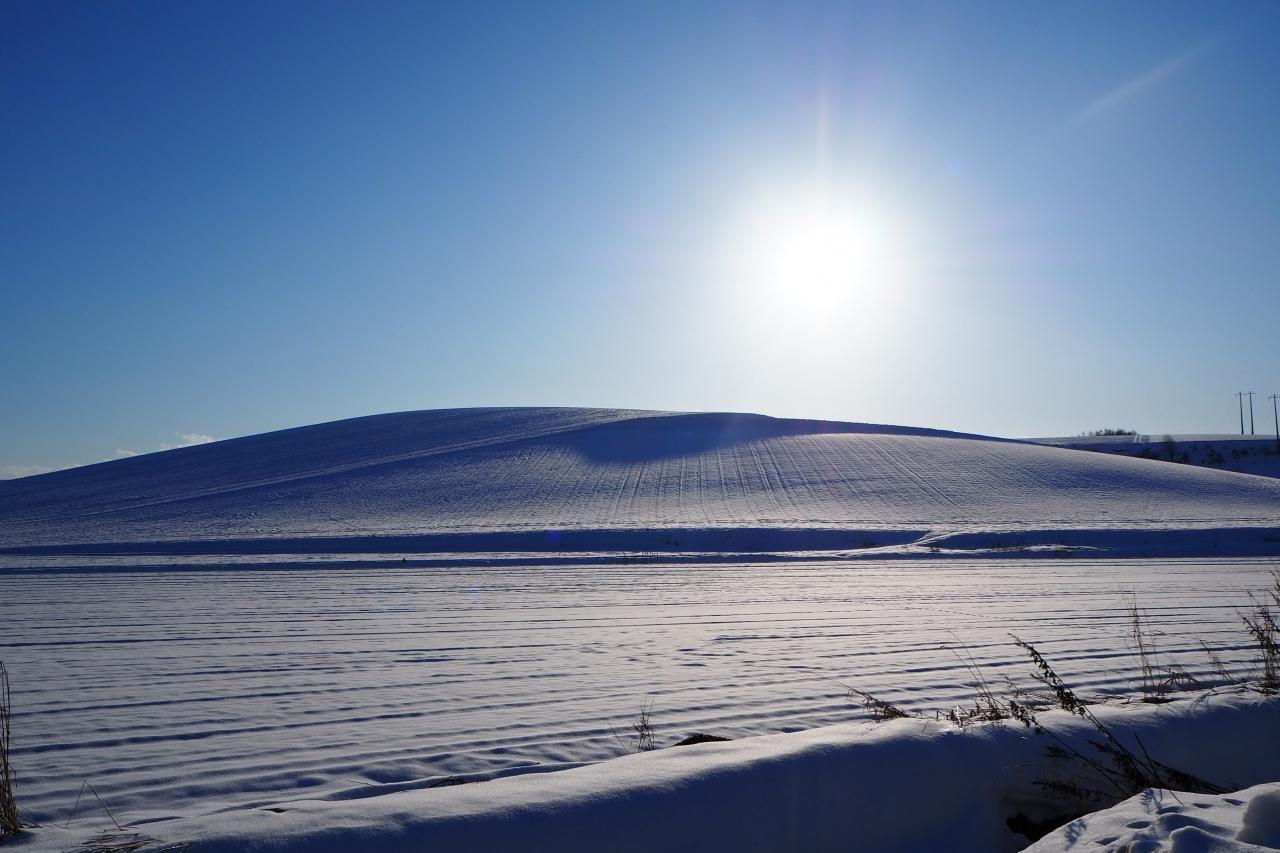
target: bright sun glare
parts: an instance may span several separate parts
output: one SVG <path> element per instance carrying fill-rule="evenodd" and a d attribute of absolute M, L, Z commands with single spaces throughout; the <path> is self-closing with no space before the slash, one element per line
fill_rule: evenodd
<path fill-rule="evenodd" d="M 826 193 L 803 196 L 776 196 L 750 208 L 743 226 L 738 229 L 736 256 L 740 273 L 734 277 L 757 308 L 794 315 L 814 317 L 847 310 L 872 311 L 883 306 L 896 284 L 903 249 L 887 212 L 870 200 L 853 196 L 836 198 Z"/>
<path fill-rule="evenodd" d="M 765 271 L 773 287 L 780 288 L 788 297 L 810 301 L 836 300 L 849 293 L 875 288 L 876 281 L 886 270 L 886 244 L 878 223 L 869 211 L 840 210 L 827 205 L 807 210 L 782 211 L 763 236 L 765 243 Z"/>

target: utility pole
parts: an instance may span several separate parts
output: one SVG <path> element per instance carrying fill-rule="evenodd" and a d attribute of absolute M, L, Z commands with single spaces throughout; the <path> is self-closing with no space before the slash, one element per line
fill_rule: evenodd
<path fill-rule="evenodd" d="M 1254 425 L 1253 398 L 1256 392 L 1249 391 L 1245 392 L 1249 398 L 1250 402 L 1250 435 L 1255 435 Z"/>
<path fill-rule="evenodd" d="M 1243 406 L 1243 397 L 1245 392 L 1235 392 L 1238 399 L 1240 422 L 1240 427 L 1241 435 L 1244 435 Z"/>
<path fill-rule="evenodd" d="M 1275 419 L 1276 431 L 1276 450 L 1277 454 L 1280 454 L 1280 410 L 1277 409 L 1277 399 L 1278 395 L 1273 393 L 1269 398 L 1273 401 L 1273 415 Z"/>

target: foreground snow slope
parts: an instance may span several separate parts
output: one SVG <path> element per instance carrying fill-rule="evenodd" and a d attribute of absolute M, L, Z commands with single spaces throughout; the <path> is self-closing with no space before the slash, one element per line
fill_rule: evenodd
<path fill-rule="evenodd" d="M 776 548 L 852 548 L 903 543 L 938 535 L 976 530 L 1018 534 L 1086 529 L 1134 530 L 1268 528 L 1280 525 L 1280 484 L 1269 479 L 1037 445 L 895 427 L 776 419 L 756 415 L 663 413 L 577 409 L 478 409 L 415 412 L 355 419 L 197 446 L 0 483 L 0 549 L 133 542 L 168 551 L 443 551 L 570 549 L 743 551 Z M 1056 541 L 1052 535 L 993 542 L 997 545 Z"/>
<path fill-rule="evenodd" d="M 1029 848 L 1027 853 L 1069 853 L 1080 850 L 1114 853 L 1152 853 L 1159 850 L 1225 853 L 1258 853 L 1280 849 L 1280 782 L 1254 786 L 1248 789 L 1219 796 L 1212 796 L 1149 789 L 1112 808 L 1085 816 L 1066 825 Z"/>
<path fill-rule="evenodd" d="M 800 733 L 662 750 L 557 773 L 337 800 L 292 800 L 196 818 L 156 821 L 134 829 L 165 842 L 193 842 L 192 853 L 251 850 L 316 851 L 520 850 L 525 851 L 785 851 L 872 850 L 887 853 L 946 850 L 955 853 L 993 853 L 1022 849 L 1030 840 L 1009 828 L 1010 818 L 1049 822 L 1075 804 L 1046 795 L 1035 781 L 1072 771 L 1045 758 L 1050 738 L 1008 721 L 959 730 L 946 723 L 913 719 L 880 724 L 846 724 Z M 1164 762 L 1220 784 L 1237 787 L 1272 780 L 1280 766 L 1280 699 L 1238 693 L 1202 696 L 1162 706 L 1099 707 L 1095 710 L 1121 741 L 1136 751 L 1138 742 Z M 1040 718 L 1062 740 L 1087 753 L 1097 733 L 1083 719 L 1051 711 Z M 40 846 L 52 849 L 74 839 L 55 830 L 41 833 Z"/>

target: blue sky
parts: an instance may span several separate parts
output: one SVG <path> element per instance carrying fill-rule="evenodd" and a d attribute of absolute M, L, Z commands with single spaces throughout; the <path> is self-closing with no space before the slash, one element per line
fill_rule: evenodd
<path fill-rule="evenodd" d="M 1276 318 L 1280 316 L 1280 51 L 1280 7 L 1272 3 L 642 3 L 8 3 L 0 13 L 1 363 L 0 471 L 8 476 L 179 444 L 385 411 L 475 405 L 580 405 L 740 411 L 940 427 L 1003 435 L 1067 434 L 1109 425 L 1160 433 L 1235 430 L 1235 390 L 1280 391 Z M 816 211 L 870 237 L 874 251 L 830 259 L 806 242 Z M 1258 400 L 1258 426 L 1271 426 L 1269 402 Z"/>

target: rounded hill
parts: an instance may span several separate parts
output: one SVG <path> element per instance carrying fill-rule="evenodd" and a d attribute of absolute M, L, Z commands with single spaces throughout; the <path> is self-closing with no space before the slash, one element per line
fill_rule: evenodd
<path fill-rule="evenodd" d="M 1280 525 L 1280 481 L 1178 465 L 927 429 L 775 418 L 749 414 L 656 412 L 612 409 L 502 408 L 422 411 L 364 417 L 211 443 L 0 483 L 0 548 L 9 551 L 115 546 L 174 551 L 529 550 L 541 548 L 834 548 L 922 541 L 957 543 L 979 531 L 996 543 L 1049 541 L 1043 532 L 1269 529 Z"/>

